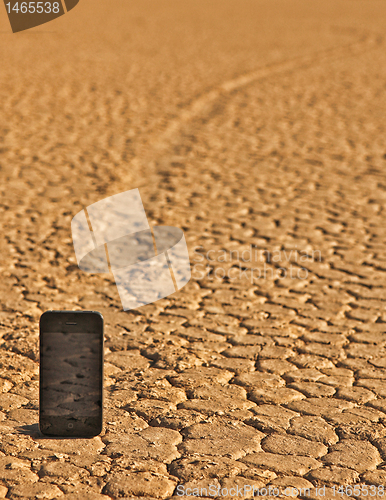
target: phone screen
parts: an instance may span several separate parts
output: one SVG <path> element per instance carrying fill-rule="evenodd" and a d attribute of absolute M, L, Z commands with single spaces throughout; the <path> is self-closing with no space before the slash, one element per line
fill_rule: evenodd
<path fill-rule="evenodd" d="M 90 328 L 90 322 L 84 325 L 83 332 L 81 328 L 87 317 L 78 317 L 75 321 L 69 322 L 65 319 L 57 322 L 51 318 L 50 324 L 45 328 L 41 326 L 40 337 L 40 427 L 43 434 L 58 435 L 89 436 L 98 434 L 101 430 L 102 416 L 102 367 L 103 333 L 100 328 Z M 76 323 L 70 326 L 65 323 Z"/>

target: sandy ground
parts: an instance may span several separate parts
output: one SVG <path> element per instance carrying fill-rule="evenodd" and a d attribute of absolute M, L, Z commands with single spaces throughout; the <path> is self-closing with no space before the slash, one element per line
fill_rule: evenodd
<path fill-rule="evenodd" d="M 317 488 L 324 485 L 329 499 L 337 485 L 369 484 L 380 499 L 386 478 L 386 361 L 385 242 L 386 156 L 385 133 L 386 99 L 385 1 L 373 0 L 303 0 L 117 1 L 83 0 L 72 12 L 46 25 L 13 35 L 3 9 L 0 18 L 0 171 L 1 251 L 0 312 L 0 494 L 9 498 L 169 498 L 191 486 L 229 489 L 236 485 L 311 488 L 307 498 L 318 499 Z M 123 312 L 112 275 L 86 275 L 77 268 L 70 231 L 71 218 L 84 207 L 104 197 L 139 187 L 151 225 L 173 225 L 184 229 L 193 265 L 193 280 L 177 294 L 132 312 Z M 45 440 L 38 434 L 38 318 L 47 309 L 94 309 L 104 314 L 106 325 L 106 405 L 104 433 L 91 440 Z M 209 265 L 210 275 L 203 277 L 204 263 Z"/>

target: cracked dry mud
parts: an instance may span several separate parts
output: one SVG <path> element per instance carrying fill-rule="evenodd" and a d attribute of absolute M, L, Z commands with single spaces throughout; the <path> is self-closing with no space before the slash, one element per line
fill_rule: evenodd
<path fill-rule="evenodd" d="M 0 134 L 1 224 L 0 339 L 0 496 L 12 499 L 31 498 L 105 499 L 177 497 L 177 484 L 187 487 L 244 485 L 311 488 L 310 499 L 318 499 L 316 487 L 326 485 L 326 498 L 332 498 L 333 485 L 383 485 L 386 481 L 386 300 L 385 213 L 386 187 L 385 100 L 386 60 L 384 33 L 386 6 L 383 1 L 220 1 L 108 2 L 82 1 L 71 13 L 47 25 L 14 36 L 1 12 Z M 158 302 L 127 313 L 123 312 L 112 275 L 87 275 L 76 267 L 69 222 L 78 211 L 101 198 L 139 186 L 151 225 L 169 225 L 184 228 L 193 267 L 193 279 L 184 289 Z M 43 439 L 38 431 L 38 318 L 47 309 L 95 309 L 104 315 L 106 326 L 105 428 L 100 436 L 89 440 Z M 247 252 L 252 246 L 266 261 L 220 262 L 221 251 Z M 218 261 L 197 261 L 209 251 Z M 263 277 L 251 279 L 250 270 L 264 270 Z M 203 263 L 210 265 L 211 273 L 202 278 Z M 233 266 L 232 279 L 221 278 Z M 301 251 L 310 257 L 299 262 Z"/>

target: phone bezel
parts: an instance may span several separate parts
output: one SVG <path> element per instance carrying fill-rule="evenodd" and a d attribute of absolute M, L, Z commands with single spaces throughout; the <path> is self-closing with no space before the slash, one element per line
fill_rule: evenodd
<path fill-rule="evenodd" d="M 103 410 L 104 398 L 103 389 L 104 371 L 103 367 L 104 337 L 104 322 L 102 314 L 96 311 L 60 311 L 50 310 L 42 314 L 39 323 L 39 428 L 41 433 L 48 437 L 64 437 L 68 438 L 75 437 L 93 437 L 101 433 L 103 425 Z M 98 334 L 101 348 L 100 350 L 101 354 L 99 361 L 100 365 L 99 373 L 101 374 L 100 382 L 101 400 L 101 408 L 100 415 L 96 418 L 95 430 L 91 433 L 84 433 L 75 424 L 71 430 L 63 428 L 65 422 L 73 423 L 71 417 L 42 416 L 42 376 L 41 364 L 43 340 L 42 333 L 57 332 L 59 327 L 62 331 L 78 333 L 80 329 L 83 333 Z M 57 430 L 49 432 L 44 428 L 48 425 L 52 428 Z M 71 322 L 76 324 L 66 324 Z"/>

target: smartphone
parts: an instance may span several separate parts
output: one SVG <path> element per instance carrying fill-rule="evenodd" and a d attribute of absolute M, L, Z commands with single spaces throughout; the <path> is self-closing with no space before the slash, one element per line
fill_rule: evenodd
<path fill-rule="evenodd" d="M 40 319 L 39 425 L 42 434 L 53 437 L 92 437 L 97 435 L 102 431 L 103 419 L 103 318 L 99 312 L 91 311 L 46 311 Z"/>

